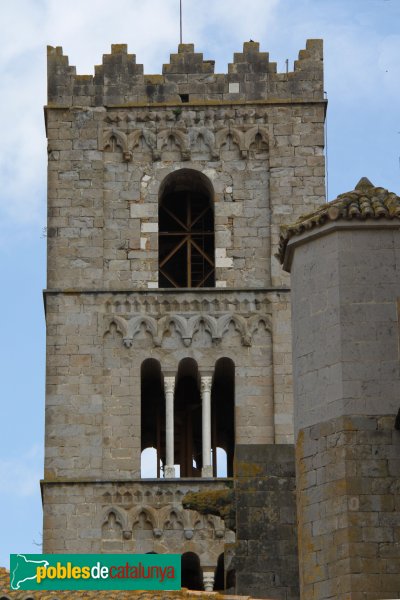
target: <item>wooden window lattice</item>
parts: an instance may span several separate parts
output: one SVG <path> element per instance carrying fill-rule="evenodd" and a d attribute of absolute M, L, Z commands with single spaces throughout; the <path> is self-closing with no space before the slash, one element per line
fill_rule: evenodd
<path fill-rule="evenodd" d="M 215 283 L 214 243 L 214 232 L 213 213 L 208 200 L 203 194 L 194 191 L 173 192 L 164 198 L 160 206 L 159 217 L 159 261 L 160 287 L 191 288 L 212 287 Z"/>

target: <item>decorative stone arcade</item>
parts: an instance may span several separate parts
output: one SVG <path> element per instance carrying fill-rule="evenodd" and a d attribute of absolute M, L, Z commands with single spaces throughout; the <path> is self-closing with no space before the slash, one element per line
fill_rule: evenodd
<path fill-rule="evenodd" d="M 157 478 L 162 475 L 166 478 L 202 476 L 208 478 L 215 476 L 222 470 L 218 464 L 217 450 L 223 450 L 226 456 L 225 475 L 232 476 L 233 468 L 234 438 L 234 365 L 231 359 L 224 358 L 218 359 L 214 374 L 199 374 L 195 360 L 186 358 L 181 361 L 176 375 L 164 373 L 163 382 L 159 363 L 153 359 L 148 359 L 143 363 L 141 371 L 142 383 L 141 412 L 142 416 L 141 447 L 142 452 L 150 448 L 155 449 Z M 141 468 L 142 477 L 147 477 Z"/>
<path fill-rule="evenodd" d="M 324 198 L 324 114 L 321 40 L 309 40 L 290 73 L 277 73 L 276 66 L 255 42 L 246 42 L 224 74 L 214 73 L 214 65 L 188 43 L 180 46 L 160 75 L 147 75 L 125 45 L 115 45 L 92 76 L 77 75 L 60 48 L 48 48 L 48 103 L 45 110 L 48 141 L 48 288 L 45 293 L 47 333 L 46 445 L 43 490 L 44 521 L 43 552 L 177 552 L 185 555 L 190 584 L 209 589 L 226 585 L 221 556 L 235 537 L 219 517 L 182 509 L 182 496 L 189 491 L 216 491 L 232 486 L 234 456 L 272 456 L 279 466 L 279 449 L 293 443 L 289 279 L 274 256 L 278 247 L 280 226 L 319 206 Z M 236 588 L 239 593 L 294 598 L 298 575 L 282 561 L 274 566 L 274 577 L 261 572 L 251 580 L 238 576 Z M 147 479 L 141 471 L 141 455 L 149 447 L 156 453 L 155 478 Z M 258 548 L 259 561 L 248 555 L 240 563 L 249 572 L 267 561 L 265 544 Z M 218 452 L 226 452 L 227 477 L 219 477 Z M 246 488 L 246 471 L 243 465 L 241 485 Z M 237 525 L 239 539 L 246 533 Z M 269 514 L 281 514 L 277 505 Z M 282 538 L 276 533 L 276 551 Z"/>
<path fill-rule="evenodd" d="M 211 387 L 212 377 L 204 374 L 201 379 L 202 417 L 202 464 L 201 473 L 202 477 L 212 477 L 211 448 Z M 166 457 L 165 476 L 168 478 L 175 477 L 174 456 L 174 401 L 175 377 L 165 377 L 166 412 Z"/>

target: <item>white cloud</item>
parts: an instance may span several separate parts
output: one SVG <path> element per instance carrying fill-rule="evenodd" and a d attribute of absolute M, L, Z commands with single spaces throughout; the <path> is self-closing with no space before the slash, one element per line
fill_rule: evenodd
<path fill-rule="evenodd" d="M 45 102 L 46 79 L 45 64 L 46 45 L 61 45 L 79 74 L 90 74 L 113 43 L 126 43 L 148 73 L 160 73 L 163 62 L 168 62 L 170 52 L 175 52 L 179 39 L 179 0 L 75 0 L 65 3 L 54 0 L 19 0 L 2 5 L 2 43 L 0 49 L 0 74 L 2 82 L 1 106 L 3 119 L 0 155 L 0 219 L 2 235 L 12 231 L 14 239 L 20 229 L 33 229 L 38 236 L 45 223 L 46 146 L 42 107 Z M 197 50 L 203 52 L 206 59 L 216 59 L 216 72 L 225 72 L 234 52 L 241 52 L 243 41 L 251 38 L 261 42 L 261 50 L 270 52 L 271 60 L 278 62 L 278 68 L 283 71 L 285 58 L 289 58 L 291 65 L 308 37 L 323 37 L 325 41 L 326 88 L 331 102 L 346 114 L 357 107 L 358 119 L 372 120 L 367 114 L 368 107 L 387 106 L 400 92 L 399 52 L 400 35 L 387 35 L 386 29 L 390 26 L 390 3 L 344 1 L 288 0 L 217 0 L 183 0 L 184 28 L 184 42 L 194 42 Z M 381 15 L 386 16 L 387 22 L 383 24 Z M 377 14 L 381 22 L 375 27 Z"/>
<path fill-rule="evenodd" d="M 61 45 L 79 74 L 92 74 L 95 65 L 101 62 L 103 53 L 109 52 L 112 43 L 128 43 L 129 51 L 137 54 L 137 61 L 145 64 L 145 72 L 160 72 L 163 62 L 168 62 L 170 52 L 175 52 L 179 39 L 179 2 L 175 0 L 115 0 L 111 3 L 107 0 L 70 0 L 67 4 L 53 0 L 20 0 L 2 7 L 3 32 L 0 53 L 0 74 L 2 81 L 2 113 L 4 117 L 0 155 L 0 216 L 2 224 L 2 237 L 15 233 L 15 228 L 34 227 L 36 236 L 45 224 L 46 143 L 42 107 L 45 103 L 46 78 L 45 63 L 46 44 Z M 221 53 L 221 40 L 230 47 L 230 56 L 242 47 L 232 47 L 230 39 L 239 37 L 244 39 L 261 37 L 280 0 L 253 0 L 251 12 L 245 3 L 233 3 L 229 0 L 211 3 L 200 0 L 196 3 L 184 2 L 184 41 L 196 41 L 196 49 L 205 52 L 207 58 L 219 58 L 210 54 L 217 48 Z M 225 71 L 226 63 L 220 66 Z"/>

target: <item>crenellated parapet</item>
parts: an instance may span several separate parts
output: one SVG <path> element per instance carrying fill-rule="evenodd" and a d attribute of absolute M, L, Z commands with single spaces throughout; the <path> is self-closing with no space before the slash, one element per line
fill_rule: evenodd
<path fill-rule="evenodd" d="M 170 54 L 170 63 L 163 65 L 163 75 L 180 74 L 213 74 L 215 62 L 211 60 L 203 61 L 203 53 L 196 53 L 194 50 L 194 44 L 180 44 L 178 47 L 178 54 Z"/>
<path fill-rule="evenodd" d="M 276 62 L 269 62 L 269 53 L 259 51 L 259 42 L 244 42 L 243 52 L 234 54 L 234 61 L 228 67 L 228 74 L 214 74 L 214 60 L 204 60 L 202 53 L 195 52 L 193 44 L 180 44 L 177 53 L 170 55 L 170 62 L 163 65 L 162 74 L 154 75 L 144 75 L 142 64 L 136 64 L 136 55 L 128 53 L 126 44 L 111 45 L 111 54 L 105 54 L 101 65 L 96 66 L 94 75 L 77 75 L 75 67 L 69 65 L 68 57 L 63 55 L 62 48 L 48 46 L 48 102 L 50 106 L 124 106 L 158 104 L 178 105 L 183 104 L 234 103 L 272 101 L 323 101 L 323 63 L 322 40 L 307 40 L 306 49 L 301 50 L 292 72 L 278 73 Z"/>

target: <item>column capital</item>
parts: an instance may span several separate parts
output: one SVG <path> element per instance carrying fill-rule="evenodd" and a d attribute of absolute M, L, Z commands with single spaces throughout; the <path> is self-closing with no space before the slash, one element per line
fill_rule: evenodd
<path fill-rule="evenodd" d="M 212 376 L 210 375 L 201 375 L 201 393 L 211 392 L 212 380 Z"/>
<path fill-rule="evenodd" d="M 165 393 L 174 393 L 175 385 L 175 376 L 165 376 L 164 379 L 164 385 Z"/>

